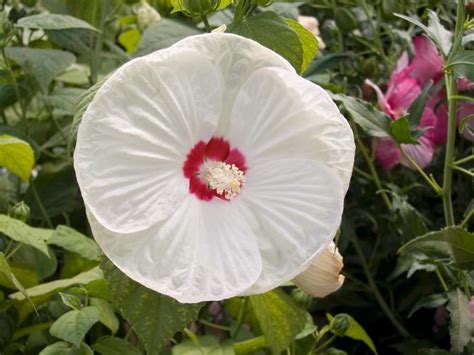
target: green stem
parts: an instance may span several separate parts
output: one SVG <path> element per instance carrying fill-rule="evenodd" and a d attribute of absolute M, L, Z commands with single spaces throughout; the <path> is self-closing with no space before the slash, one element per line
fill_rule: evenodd
<path fill-rule="evenodd" d="M 265 347 L 266 347 L 267 343 L 265 338 L 264 336 L 260 336 L 251 339 L 240 342 L 235 343 L 233 346 L 234 350 L 236 354 L 250 354 L 255 352 Z"/>
<path fill-rule="evenodd" d="M 385 53 L 383 44 L 379 35 L 379 31 L 372 18 L 372 15 L 368 6 L 366 0 L 361 0 L 360 2 L 363 10 L 369 22 L 369 24 L 373 33 L 375 42 L 376 45 L 380 55 L 387 64 L 388 62 L 388 58 L 386 54 Z"/>
<path fill-rule="evenodd" d="M 444 213 L 446 225 L 450 226 L 455 224 L 452 202 L 452 176 L 456 135 L 457 107 L 457 100 L 448 98 L 457 94 L 457 85 L 452 73 L 448 72 L 445 75 L 446 88 L 448 99 L 448 129 L 444 167 L 443 178 L 442 196 Z"/>
<path fill-rule="evenodd" d="M 37 203 L 40 210 L 49 228 L 54 229 L 54 226 L 46 211 L 46 210 L 38 194 L 34 184 L 33 180 L 31 180 L 30 183 L 34 198 Z"/>
<path fill-rule="evenodd" d="M 50 322 L 41 323 L 37 324 L 27 327 L 19 329 L 14 333 L 12 340 L 17 340 L 21 338 L 34 332 L 49 329 L 50 327 L 54 322 L 55 321 L 48 321 Z"/>
<path fill-rule="evenodd" d="M 453 162 L 453 165 L 461 165 L 472 160 L 474 160 L 474 155 L 470 155 L 470 156 L 457 160 Z"/>
<path fill-rule="evenodd" d="M 448 287 L 438 267 L 436 267 L 435 272 L 442 286 L 444 291 L 446 292 L 448 291 Z"/>
<path fill-rule="evenodd" d="M 454 170 L 460 171 L 461 172 L 471 177 L 472 178 L 474 177 L 474 173 L 471 171 L 460 167 L 455 165 L 454 164 L 451 168 Z"/>
<path fill-rule="evenodd" d="M 474 214 L 474 209 L 471 209 L 467 214 L 465 217 L 462 221 L 460 225 L 462 227 L 466 226 L 469 221 Z"/>
<path fill-rule="evenodd" d="M 201 14 L 201 19 L 204 25 L 206 32 L 212 32 L 212 27 L 211 27 L 209 22 L 207 16 L 203 14 L 202 16 Z"/>
<path fill-rule="evenodd" d="M 372 179 L 376 186 L 388 210 L 392 211 L 392 204 L 387 194 L 384 190 L 381 182 L 376 170 L 373 159 L 371 158 L 369 153 L 360 138 L 358 132 L 357 128 L 355 124 L 351 124 L 353 129 L 357 147 L 361 152 L 368 166 Z"/>
<path fill-rule="evenodd" d="M 417 171 L 434 191 L 436 194 L 441 195 L 442 193 L 442 189 L 439 185 L 433 178 L 428 176 L 424 171 L 412 157 L 407 153 L 406 152 L 401 145 L 399 145 L 399 149 L 403 156 L 414 166 Z"/>
<path fill-rule="evenodd" d="M 361 261 L 362 266 L 370 288 L 381 308 L 394 327 L 395 327 L 402 337 L 409 338 L 410 334 L 396 318 L 385 301 L 378 288 L 369 268 L 365 257 L 359 243 L 357 236 L 354 234 L 351 239 L 354 247 Z"/>
<path fill-rule="evenodd" d="M 15 248 L 6 254 L 5 259 L 6 260 L 10 259 L 24 244 L 22 243 L 18 243 Z"/>
<path fill-rule="evenodd" d="M 238 334 L 243 323 L 244 316 L 247 310 L 248 298 L 244 296 L 242 304 L 240 308 L 236 326 L 235 329 L 235 330 L 232 335 L 232 338 L 236 338 Z"/>
<path fill-rule="evenodd" d="M 200 323 L 207 326 L 217 329 L 226 331 L 230 331 L 230 328 L 231 327 L 218 324 L 204 320 L 199 320 Z"/>
<path fill-rule="evenodd" d="M 314 351 L 316 353 L 321 350 L 328 346 L 330 344 L 335 340 L 337 336 L 334 333 L 332 336 L 321 345 L 317 347 Z"/>

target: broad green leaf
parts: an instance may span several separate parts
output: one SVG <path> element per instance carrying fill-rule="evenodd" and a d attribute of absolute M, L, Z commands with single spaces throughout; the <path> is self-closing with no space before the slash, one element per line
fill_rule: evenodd
<path fill-rule="evenodd" d="M 16 241 L 22 243 L 29 245 L 37 249 L 49 257 L 49 252 L 45 240 L 48 239 L 52 232 L 52 230 L 31 227 L 24 223 L 16 219 L 11 218 L 5 215 L 0 215 L 0 232 L 4 234 L 11 239 Z"/>
<path fill-rule="evenodd" d="M 43 349 L 38 355 L 93 355 L 93 352 L 88 345 L 82 342 L 78 347 L 75 346 L 62 341 L 50 345 Z"/>
<path fill-rule="evenodd" d="M 69 251 L 74 252 L 80 255 L 85 258 L 98 261 L 102 253 L 95 241 L 92 239 L 67 226 L 61 225 L 56 228 L 56 230 L 52 234 L 47 240 L 48 245 L 55 245 Z"/>
<path fill-rule="evenodd" d="M 24 17 L 19 20 L 16 26 L 18 27 L 34 29 L 51 30 L 58 30 L 81 29 L 97 31 L 95 28 L 86 22 L 75 17 L 66 15 L 50 14 L 40 14 L 36 15 Z"/>
<path fill-rule="evenodd" d="M 474 82 L 474 50 L 467 50 L 461 49 L 456 53 L 450 61 L 447 66 L 451 68 L 459 77 L 464 77 Z"/>
<path fill-rule="evenodd" d="M 21 47 L 9 47 L 5 50 L 8 58 L 14 61 L 23 68 L 22 69 L 33 77 L 43 92 L 46 92 L 49 84 L 53 80 L 55 76 L 65 71 L 68 67 L 74 63 L 76 59 L 73 54 L 65 51 L 53 49 L 44 49 Z"/>
<path fill-rule="evenodd" d="M 17 279 L 25 288 L 33 287 L 39 284 L 38 278 L 36 273 L 34 269 L 24 264 L 18 264 L 12 261 L 11 257 L 8 264 L 11 272 Z M 0 286 L 6 287 L 12 289 L 18 290 L 18 289 L 8 276 L 0 272 Z"/>
<path fill-rule="evenodd" d="M 26 142 L 18 138 L 8 135 L 0 135 L 0 166 L 6 167 L 10 171 L 26 182 L 29 178 L 34 165 L 35 156 L 32 147 Z"/>
<path fill-rule="evenodd" d="M 465 294 L 458 288 L 448 293 L 448 304 L 447 308 L 450 313 L 450 325 L 451 351 L 454 353 L 461 353 L 466 345 L 471 341 L 471 334 L 473 327 L 472 317 L 469 310 L 469 301 Z"/>
<path fill-rule="evenodd" d="M 441 294 L 432 294 L 422 298 L 417 301 L 410 311 L 408 318 L 412 318 L 410 317 L 417 311 L 422 308 L 426 308 L 430 309 L 438 307 L 445 304 L 447 301 L 446 295 L 443 293 L 439 293 Z"/>
<path fill-rule="evenodd" d="M 177 20 L 171 19 L 163 19 L 155 23 L 154 23 L 147 28 L 142 35 L 141 39 L 134 54 L 135 57 L 145 55 L 160 49 L 166 48 L 184 38 L 201 33 L 202 32 L 197 29 Z"/>
<path fill-rule="evenodd" d="M 94 268 L 73 277 L 74 278 L 57 280 L 41 284 L 37 286 L 30 288 L 26 289 L 26 292 L 31 298 L 43 295 L 50 295 L 55 293 L 68 287 L 79 284 L 87 284 L 95 280 L 103 279 L 103 274 L 99 266 Z M 9 295 L 10 298 L 19 301 L 25 300 L 25 296 L 18 292 L 13 294 Z"/>
<path fill-rule="evenodd" d="M 170 0 L 170 2 L 173 8 L 171 12 L 172 13 L 180 12 L 184 10 L 180 0 Z M 232 4 L 232 0 L 221 0 L 219 5 L 216 11 L 224 9 Z"/>
<path fill-rule="evenodd" d="M 99 311 L 100 316 L 99 317 L 100 322 L 104 325 L 114 334 L 118 331 L 119 327 L 119 321 L 114 312 L 114 308 L 108 301 L 98 298 L 90 298 L 90 305 L 96 307 Z"/>
<path fill-rule="evenodd" d="M 118 38 L 118 42 L 124 47 L 129 54 L 133 53 L 137 47 L 139 43 L 141 38 L 141 34 L 139 30 L 135 28 L 133 28 L 121 33 Z"/>
<path fill-rule="evenodd" d="M 83 308 L 80 310 L 72 310 L 64 314 L 53 323 L 50 328 L 50 334 L 55 337 L 73 344 L 78 347 L 84 337 L 93 325 L 99 321 L 99 311 L 94 307 L 89 306 Z"/>
<path fill-rule="evenodd" d="M 45 34 L 46 33 L 50 42 L 59 47 L 72 52 L 86 55 L 91 52 L 94 41 L 97 36 L 97 32 L 92 32 L 89 30 L 78 28 L 71 28 L 73 29 L 61 30 L 45 30 Z"/>
<path fill-rule="evenodd" d="M 301 339 L 306 337 L 315 332 L 318 328 L 314 323 L 313 319 L 310 313 L 306 313 L 306 322 L 304 326 L 304 327 L 300 333 L 296 335 L 295 339 Z"/>
<path fill-rule="evenodd" d="M 375 346 L 372 340 L 364 329 L 354 318 L 347 314 L 345 315 L 349 320 L 349 327 L 346 332 L 345 336 L 353 339 L 362 341 L 371 349 L 373 353 L 377 354 Z M 327 313 L 328 320 L 331 321 L 334 317 Z"/>
<path fill-rule="evenodd" d="M 119 270 L 109 261 L 105 261 L 102 265 L 106 278 L 109 282 L 109 288 L 111 289 L 114 303 L 122 313 L 124 318 L 128 320 L 147 349 L 148 354 L 152 355 L 159 354 L 162 348 L 171 337 L 177 332 L 183 329 L 188 323 L 197 318 L 200 309 L 202 308 L 203 304 L 181 304 L 175 300 L 167 296 L 155 292 L 137 283 L 130 279 Z"/>
<path fill-rule="evenodd" d="M 103 279 L 98 279 L 91 282 L 83 286 L 69 289 L 71 293 L 86 295 L 89 297 L 93 297 L 102 299 L 111 302 L 112 300 L 112 295 L 109 288 L 108 289 L 108 284 L 107 280 Z"/>
<path fill-rule="evenodd" d="M 254 314 L 266 339 L 268 345 L 272 350 L 273 353 L 278 354 L 289 346 L 289 345 L 303 329 L 306 323 L 306 312 L 294 304 L 290 296 L 278 289 L 262 294 L 249 296 Z"/>
<path fill-rule="evenodd" d="M 129 342 L 127 340 L 111 336 L 104 336 L 100 338 L 93 346 L 94 351 L 100 354 L 105 355 L 141 355 L 142 353 L 134 346 Z"/>
<path fill-rule="evenodd" d="M 408 202 L 406 198 L 393 193 L 393 197 L 392 201 L 393 208 L 397 213 L 397 223 L 396 224 L 400 230 L 403 243 L 414 238 L 425 234 L 429 231 L 421 214 Z"/>
<path fill-rule="evenodd" d="M 74 115 L 75 109 L 79 101 L 80 96 L 86 91 L 82 89 L 66 87 L 67 88 L 60 88 L 56 89 L 48 96 L 44 96 L 42 99 L 47 106 L 56 110 L 59 110 L 65 114 L 70 115 Z M 41 146 L 45 149 L 45 143 Z"/>
<path fill-rule="evenodd" d="M 299 38 L 303 52 L 302 56 L 303 60 L 301 67 L 300 73 L 304 73 L 308 68 L 310 64 L 317 54 L 319 45 L 317 40 L 315 36 L 309 31 L 297 22 L 288 18 L 286 21 L 290 26 L 297 34 Z"/>
<path fill-rule="evenodd" d="M 11 258 L 12 262 L 24 265 L 29 265 L 27 266 L 34 270 L 39 280 L 43 280 L 48 277 L 54 274 L 57 270 L 58 265 L 56 256 L 54 252 L 48 247 L 48 256 L 39 250 L 28 245 L 23 245 Z M 30 285 L 27 287 L 32 287 L 36 285 Z"/>
<path fill-rule="evenodd" d="M 390 127 L 391 135 L 395 141 L 401 144 L 403 143 L 410 144 L 415 144 L 417 141 L 412 135 L 409 121 L 407 117 L 402 117 L 397 120 L 391 121 Z"/>
<path fill-rule="evenodd" d="M 418 96 L 408 109 L 408 120 L 412 129 L 415 129 L 418 125 L 423 114 L 425 106 L 426 101 L 428 97 L 429 92 L 433 84 L 431 79 L 423 88 L 422 92 Z"/>
<path fill-rule="evenodd" d="M 406 272 L 407 273 L 406 278 L 410 278 L 415 272 L 422 270 L 429 272 L 433 272 L 437 269 L 437 265 L 431 262 L 429 257 L 424 253 L 420 251 L 411 251 L 398 256 L 396 267 L 388 278 L 389 281 L 393 280 L 402 274 Z"/>
<path fill-rule="evenodd" d="M 0 84 L 0 110 L 3 110 L 2 111 L 6 108 L 10 106 L 18 101 L 18 98 L 15 90 L 15 86 L 12 84 L 7 83 L 5 84 Z M 22 85 L 20 88 L 21 91 L 20 94 L 26 94 L 24 89 Z"/>
<path fill-rule="evenodd" d="M 23 286 L 18 280 L 14 274 L 11 271 L 8 263 L 3 252 L 0 252 L 0 273 L 4 275 L 15 287 L 18 290 L 27 298 L 27 294 L 24 287 Z"/>
<path fill-rule="evenodd" d="M 219 344 L 219 340 L 212 336 L 204 336 L 196 338 L 197 344 L 191 340 L 186 340 L 177 345 L 172 348 L 172 355 L 200 355 L 204 354 L 209 355 L 234 355 L 234 348 L 230 342 Z"/>
<path fill-rule="evenodd" d="M 309 58 L 314 52 L 314 47 L 315 43 L 308 39 L 307 33 L 298 28 L 298 32 L 284 19 L 273 12 L 267 11 L 232 23 L 227 27 L 227 32 L 234 33 L 254 40 L 266 47 L 276 52 L 288 60 L 299 73 L 303 73 L 310 61 Z"/>
<path fill-rule="evenodd" d="M 471 268 L 474 264 L 474 234 L 456 226 L 448 227 L 439 231 L 428 233 L 422 236 L 418 237 L 402 246 L 398 251 L 403 254 L 414 251 L 421 251 L 434 258 L 449 258 L 454 265 L 461 268 Z"/>
<path fill-rule="evenodd" d="M 370 104 L 356 98 L 343 95 L 333 95 L 334 99 L 342 102 L 342 103 L 355 122 L 368 134 L 374 137 L 386 137 L 391 135 L 391 128 L 390 130 L 391 119 L 384 113 L 376 109 Z"/>

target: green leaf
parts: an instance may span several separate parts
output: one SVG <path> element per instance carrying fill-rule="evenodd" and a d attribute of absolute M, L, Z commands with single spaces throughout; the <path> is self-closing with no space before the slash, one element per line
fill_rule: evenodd
<path fill-rule="evenodd" d="M 79 347 L 82 340 L 93 325 L 99 321 L 99 311 L 94 307 L 89 306 L 83 308 L 80 310 L 72 310 L 64 314 L 51 325 L 50 330 L 51 335 L 62 340 L 64 340 L 73 344 L 77 347 Z"/>
<path fill-rule="evenodd" d="M 281 290 L 277 289 L 263 294 L 249 296 L 254 314 L 266 339 L 268 345 L 274 354 L 279 354 L 289 346 L 289 345 L 303 329 L 306 323 L 306 312 L 294 304 L 290 296 L 289 296 Z"/>
<path fill-rule="evenodd" d="M 23 286 L 18 280 L 14 274 L 11 271 L 8 263 L 3 252 L 0 252 L 0 273 L 6 276 L 7 278 L 15 287 L 18 290 L 27 298 L 27 294 Z"/>
<path fill-rule="evenodd" d="M 9 260 L 9 267 L 12 274 L 16 277 L 20 284 L 26 288 L 31 287 L 38 285 L 38 279 L 36 271 L 31 267 L 27 266 L 24 264 L 18 264 L 12 261 L 12 257 Z M 0 272 L 0 285 L 8 288 L 18 290 L 18 289 L 12 281 L 8 276 Z"/>
<path fill-rule="evenodd" d="M 184 8 L 179 0 L 170 0 L 170 4 L 171 4 L 173 8 L 171 12 L 172 13 L 180 12 L 184 10 Z M 224 9 L 232 4 L 232 0 L 221 0 L 219 5 L 216 11 Z"/>
<path fill-rule="evenodd" d="M 55 293 L 68 287 L 78 284 L 87 284 L 95 280 L 103 279 L 103 274 L 100 268 L 98 266 L 90 270 L 82 273 L 72 278 L 66 279 L 57 280 L 41 284 L 37 286 L 30 288 L 26 289 L 26 292 L 31 298 L 43 295 L 50 295 Z M 19 301 L 26 299 L 24 295 L 18 292 L 13 294 L 9 295 L 10 298 Z"/>
<path fill-rule="evenodd" d="M 94 260 L 99 261 L 102 254 L 100 249 L 94 240 L 90 238 L 67 226 L 61 225 L 56 228 L 56 229 L 52 234 L 47 240 L 48 245 L 55 245 L 69 251 L 74 252 L 90 260 Z"/>
<path fill-rule="evenodd" d="M 67 306 L 73 309 L 78 310 L 82 307 L 82 304 L 80 300 L 76 297 L 72 295 L 60 292 L 59 293 L 59 294 L 63 303 Z"/>
<path fill-rule="evenodd" d="M 219 340 L 212 336 L 201 336 L 203 337 L 198 337 L 194 340 L 186 340 L 177 345 L 172 348 L 172 355 L 200 355 L 204 354 L 209 355 L 234 355 L 234 350 L 232 344 L 229 342 L 223 344 L 219 344 Z M 198 343 L 196 345 L 195 341 Z"/>
<path fill-rule="evenodd" d="M 317 40 L 315 36 L 309 31 L 297 22 L 288 18 L 286 21 L 290 26 L 297 34 L 299 38 L 301 45 L 303 53 L 302 54 L 303 61 L 301 67 L 300 73 L 304 73 L 306 71 L 318 52 L 319 45 Z"/>
<path fill-rule="evenodd" d="M 62 341 L 50 345 L 43 349 L 38 355 L 93 355 L 93 352 L 87 344 L 82 343 L 77 347 Z"/>
<path fill-rule="evenodd" d="M 416 129 L 419 123 L 424 111 L 426 101 L 430 90 L 433 84 L 433 80 L 429 80 L 423 88 L 422 92 L 418 96 L 408 109 L 408 118 L 410 125 L 411 129 Z"/>
<path fill-rule="evenodd" d="M 470 342 L 473 328 L 471 315 L 469 309 L 469 301 L 464 293 L 458 288 L 457 289 L 449 292 L 448 295 L 448 304 L 447 308 L 451 315 L 450 324 L 451 351 L 454 353 L 461 353 L 466 345 Z"/>
<path fill-rule="evenodd" d="M 456 226 L 448 227 L 436 232 L 431 232 L 416 238 L 403 245 L 398 252 L 404 254 L 413 251 L 421 251 L 433 258 L 449 258 L 455 267 L 456 266 L 462 268 L 471 268 L 474 264 L 474 234 Z"/>
<path fill-rule="evenodd" d="M 474 82 L 474 50 L 468 50 L 460 49 L 453 57 L 450 61 L 447 66 L 451 68 L 456 73 L 458 77 L 464 77 Z"/>
<path fill-rule="evenodd" d="M 57 269 L 57 260 L 55 254 L 48 247 L 48 257 L 42 252 L 37 249 L 27 245 L 23 245 L 11 258 L 12 262 L 24 265 L 28 265 L 31 269 L 35 270 L 35 272 L 39 280 L 43 280 L 48 277 L 49 277 L 55 273 Z M 27 287 L 32 287 L 36 285 L 30 285 Z"/>
<path fill-rule="evenodd" d="M 134 346 L 129 342 L 127 340 L 111 336 L 102 336 L 93 346 L 94 351 L 100 354 L 105 355 L 141 355 L 142 353 Z"/>
<path fill-rule="evenodd" d="M 18 138 L 8 135 L 0 135 L 0 166 L 6 167 L 10 171 L 26 182 L 29 178 L 34 165 L 35 156 L 32 147 L 26 142 Z"/>
<path fill-rule="evenodd" d="M 266 47 L 276 52 L 288 60 L 299 73 L 301 73 L 306 70 L 312 58 L 316 53 L 317 42 L 314 38 L 310 39 L 307 32 L 295 25 L 293 20 L 290 22 L 282 18 L 272 11 L 267 11 L 232 23 L 227 27 L 227 32 L 234 33 L 254 40 Z"/>
<path fill-rule="evenodd" d="M 361 325 L 357 322 L 354 318 L 347 314 L 344 315 L 349 319 L 349 327 L 346 332 L 344 336 L 357 340 L 359 340 L 363 342 L 371 349 L 373 353 L 377 354 L 375 346 L 372 340 Z M 331 315 L 327 313 L 328 320 L 331 321 L 335 318 Z"/>
<path fill-rule="evenodd" d="M 145 55 L 160 49 L 166 48 L 184 38 L 201 33 L 202 32 L 193 27 L 189 26 L 184 23 L 177 20 L 167 19 L 163 19 L 155 23 L 154 23 L 147 28 L 142 35 L 141 39 L 134 54 L 135 57 Z"/>
<path fill-rule="evenodd" d="M 410 278 L 415 272 L 422 270 L 429 272 L 436 271 L 437 267 L 428 256 L 424 253 L 420 251 L 411 251 L 398 256 L 396 267 L 388 278 L 389 282 L 393 280 L 402 274 L 406 272 L 407 273 L 406 278 Z"/>
<path fill-rule="evenodd" d="M 395 141 L 401 144 L 405 143 L 408 144 L 416 144 L 417 141 L 412 135 L 409 121 L 407 117 L 402 117 L 397 120 L 391 121 L 390 127 L 392 136 Z"/>
<path fill-rule="evenodd" d="M 203 304 L 181 304 L 175 300 L 167 296 L 155 292 L 135 282 L 127 277 L 110 262 L 106 260 L 102 265 L 106 278 L 109 282 L 109 288 L 111 289 L 114 303 L 119 309 L 123 315 L 130 323 L 145 346 L 149 355 L 159 354 L 161 349 L 172 336 L 178 331 L 182 330 L 188 323 L 197 318 L 200 309 L 202 308 Z"/>
<path fill-rule="evenodd" d="M 141 34 L 139 30 L 135 28 L 133 28 L 128 30 L 121 33 L 118 38 L 118 42 L 124 47 L 129 54 L 133 53 L 137 47 L 139 42 L 141 38 Z"/>
<path fill-rule="evenodd" d="M 0 232 L 5 234 L 6 236 L 15 241 L 29 245 L 37 249 L 49 257 L 49 252 L 45 240 L 48 239 L 52 232 L 52 230 L 31 227 L 24 223 L 16 219 L 11 218 L 5 215 L 0 215 Z"/>
<path fill-rule="evenodd" d="M 356 98 L 343 95 L 333 95 L 334 99 L 342 102 L 345 108 L 359 126 L 369 135 L 375 137 L 386 137 L 391 135 L 391 119 L 384 113 L 376 109 L 370 104 Z"/>
<path fill-rule="evenodd" d="M 393 208 L 397 213 L 397 225 L 401 232 L 403 243 L 414 238 L 425 234 L 429 231 L 421 214 L 407 201 L 406 197 L 400 196 L 394 193 L 393 194 Z"/>
<path fill-rule="evenodd" d="M 417 311 L 422 308 L 426 308 L 430 309 L 438 307 L 445 304 L 447 301 L 446 295 L 443 293 L 439 294 L 434 294 L 426 296 L 418 300 L 412 308 L 409 313 L 408 318 L 412 318 L 410 317 Z"/>
<path fill-rule="evenodd" d="M 63 72 L 71 65 L 75 62 L 76 58 L 72 53 L 60 50 L 52 49 L 44 49 L 21 47 L 9 47 L 5 49 L 7 57 L 15 62 L 22 67 L 22 69 L 33 77 L 43 92 L 46 92 L 49 84 L 53 80 L 55 76 Z"/>
<path fill-rule="evenodd" d="M 66 15 L 50 14 L 40 14 L 36 15 L 24 17 L 18 20 L 17 27 L 28 28 L 32 29 L 53 30 L 85 29 L 86 30 L 98 31 L 98 30 L 86 22 L 75 17 Z"/>
<path fill-rule="evenodd" d="M 96 307 L 99 311 L 100 315 L 99 320 L 104 325 L 114 334 L 118 331 L 119 327 L 119 321 L 114 312 L 114 308 L 108 301 L 98 298 L 90 298 L 90 305 Z"/>
<path fill-rule="evenodd" d="M 85 90 L 76 88 L 65 87 L 56 89 L 48 96 L 43 96 L 42 100 L 47 106 L 56 110 L 59 110 L 65 114 L 73 116 L 75 111 L 76 105 L 78 104 L 80 96 L 85 92 Z M 42 144 L 42 148 L 45 148 L 46 144 Z"/>

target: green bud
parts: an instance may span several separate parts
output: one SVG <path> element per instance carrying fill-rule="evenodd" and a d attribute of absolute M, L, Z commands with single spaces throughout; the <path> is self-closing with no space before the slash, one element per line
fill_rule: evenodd
<path fill-rule="evenodd" d="M 309 307 L 312 301 L 312 297 L 305 293 L 304 291 L 297 287 L 292 290 L 291 295 L 292 298 L 295 303 L 299 306 L 306 309 Z"/>
<path fill-rule="evenodd" d="M 330 323 L 330 327 L 332 332 L 336 335 L 342 337 L 346 334 L 350 326 L 350 319 L 348 315 L 346 314 L 340 313 L 342 314 L 337 314 L 332 320 Z"/>
<path fill-rule="evenodd" d="M 379 73 L 379 65 L 377 61 L 374 57 L 369 58 L 364 60 L 361 60 L 359 67 L 360 67 L 360 71 L 364 78 L 365 77 L 372 77 L 370 78 L 378 77 Z"/>
<path fill-rule="evenodd" d="M 179 0 L 179 3 L 183 10 L 183 12 L 189 16 L 200 16 L 207 15 L 217 10 L 220 4 L 221 0 Z"/>
<path fill-rule="evenodd" d="M 9 209 L 8 214 L 11 218 L 17 219 L 23 222 L 27 222 L 30 216 L 30 209 L 28 205 L 23 201 L 21 201 L 13 206 Z"/>
<path fill-rule="evenodd" d="M 355 16 L 349 9 L 342 7 L 338 7 L 335 12 L 335 21 L 338 28 L 345 33 L 350 32 L 357 28 L 358 28 L 358 22 Z"/>

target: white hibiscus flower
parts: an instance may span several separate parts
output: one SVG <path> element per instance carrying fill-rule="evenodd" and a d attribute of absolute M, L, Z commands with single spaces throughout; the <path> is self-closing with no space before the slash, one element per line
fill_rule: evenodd
<path fill-rule="evenodd" d="M 238 295 L 265 292 L 293 278 L 307 268 L 315 256 L 330 244 L 340 223 L 344 197 L 351 175 L 355 150 L 351 128 L 324 90 L 300 77 L 285 59 L 255 42 L 232 34 L 214 33 L 190 37 L 168 48 L 133 60 L 121 67 L 103 84 L 85 113 L 79 129 L 74 157 L 76 173 L 95 238 L 109 259 L 128 276 L 149 288 L 185 303 L 224 299 Z"/>

